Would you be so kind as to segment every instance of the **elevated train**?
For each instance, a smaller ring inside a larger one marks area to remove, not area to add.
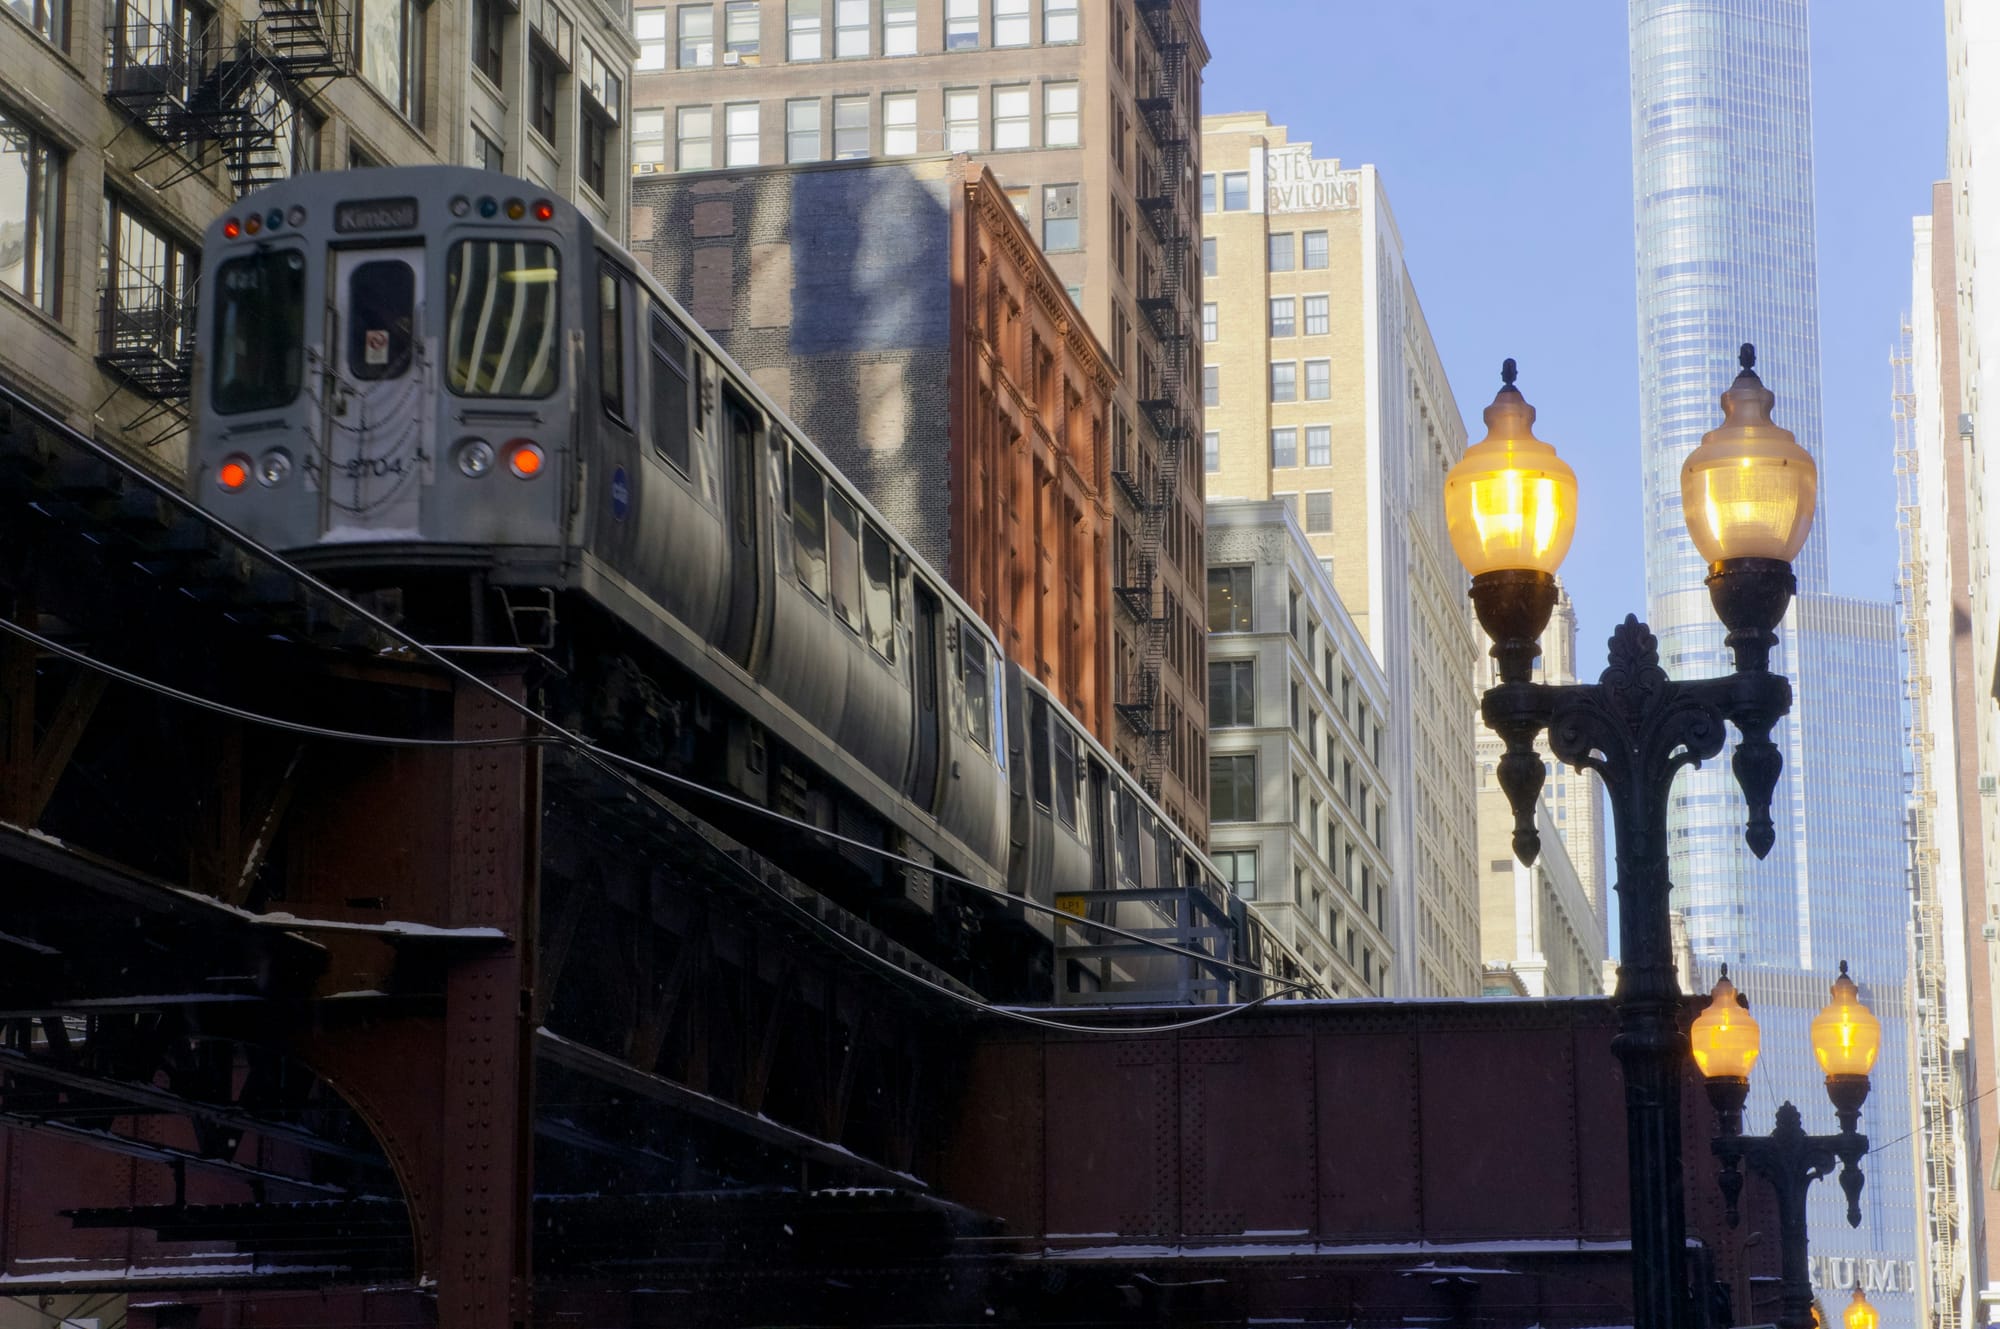
[[[1300,961],[1223,886],[1207,859],[1038,681],[1006,659],[995,636],[633,258],[573,206],[520,180],[469,168],[425,167],[306,174],[247,196],[208,229],[201,277],[189,486],[205,508],[304,565],[359,591],[388,591],[431,638],[517,642],[556,650],[572,673],[557,702],[562,716],[613,747],[896,856],[775,835],[768,818],[740,825],[743,836],[988,995],[1014,1000],[1087,999],[1109,983],[1215,1002],[1263,994],[1262,982],[1165,956],[1072,964],[1056,975],[1049,917],[954,883],[946,873],[1049,906],[1070,893],[1132,890],[1135,901],[1064,905],[1121,926],[1160,928],[1174,906],[1157,893],[1185,887],[1184,907],[1224,920],[1218,954],[1301,979]]]

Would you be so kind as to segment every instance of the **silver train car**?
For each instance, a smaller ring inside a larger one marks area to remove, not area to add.
[[[625,250],[568,203],[523,181],[469,168],[424,167],[305,174],[246,197],[206,232],[188,484],[204,508],[304,565],[398,610],[431,640],[528,644],[559,653],[571,672],[563,716],[612,746],[905,859],[1048,905],[1070,893],[1188,883],[1226,913],[1232,901],[1205,858],[1048,692],[1005,659],[996,637]],[[802,875],[990,995],[1029,1001],[1145,978],[1175,958],[1054,975],[1049,918],[853,846],[828,854],[822,841],[796,850]],[[1239,906],[1232,927],[1235,954],[1269,954],[1278,944]],[[1158,927],[1160,907],[1107,906],[1096,896],[1091,918]],[[761,847],[775,841],[769,820],[742,828]],[[1225,1000],[1241,993],[1209,981],[1194,999]]]

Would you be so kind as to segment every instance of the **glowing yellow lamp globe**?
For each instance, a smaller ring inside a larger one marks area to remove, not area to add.
[[[1754,372],[1754,349],[1746,344],[1742,352],[1743,370],[1721,400],[1726,423],[1707,434],[1682,465],[1681,482],[1683,514],[1690,536],[1703,558],[1711,564],[1738,558],[1762,558],[1790,562],[1801,548],[1813,523],[1818,472],[1810,454],[1798,444],[1793,434],[1771,422],[1770,413],[1775,398]]]
[[[1747,1081],[1761,1046],[1759,1027],[1726,974],[1714,985],[1708,1006],[1690,1027],[1691,1050],[1698,1067],[1704,1076],[1713,1079],[1735,1079]]]
[[[1811,1040],[1823,1070],[1827,1076],[1866,1076],[1872,1068],[1880,1043],[1880,1021],[1864,1004],[1843,960],[1828,1003],[1811,1023]]]
[[[1448,532],[1458,558],[1474,576],[1503,569],[1553,573],[1566,555],[1574,532],[1577,496],[1575,474],[1550,445],[1533,435],[1536,412],[1513,385],[1514,361],[1508,360],[1503,368],[1503,387],[1483,413],[1488,435],[1469,447],[1447,475],[1444,497]]]
[[[1879,1314],[1863,1294],[1861,1288],[1857,1286],[1854,1290],[1850,1304],[1843,1313],[1843,1329],[1877,1329],[1879,1322]]]

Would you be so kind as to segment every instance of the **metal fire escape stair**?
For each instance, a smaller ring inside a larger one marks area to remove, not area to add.
[[[1139,99],[1139,109],[1159,156],[1159,191],[1141,200],[1141,212],[1160,248],[1155,288],[1139,301],[1148,328],[1158,342],[1157,387],[1140,405],[1146,424],[1155,438],[1157,463],[1148,477],[1120,469],[1114,476],[1140,513],[1141,526],[1129,582],[1116,588],[1120,601],[1141,623],[1141,640],[1133,674],[1117,713],[1145,740],[1145,759],[1139,775],[1151,794],[1160,795],[1160,767],[1169,734],[1160,717],[1161,667],[1170,628],[1158,584],[1163,537],[1175,505],[1183,454],[1191,430],[1186,399],[1191,339],[1185,304],[1189,287],[1190,238],[1184,220],[1192,184],[1189,168],[1194,127],[1187,103],[1186,76],[1188,40],[1172,0],[1138,0],[1137,6],[1158,57],[1153,95]]]

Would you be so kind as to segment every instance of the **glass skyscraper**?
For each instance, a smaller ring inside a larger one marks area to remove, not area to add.
[[[1904,992],[1908,912],[1903,838],[1898,677],[1891,607],[1828,594],[1825,520],[1819,521],[1794,564],[1800,591],[1771,662],[1794,679],[1795,710],[1773,735],[1786,759],[1772,809],[1779,839],[1763,862],[1743,845],[1744,806],[1730,770],[1730,752],[1678,778],[1669,806],[1670,869],[1693,949],[1711,978],[1715,963],[1728,962],[1767,1029],[1745,1125],[1767,1131],[1780,1100],[1798,1103],[1811,1130],[1834,1126],[1805,1030],[1843,958],[1884,1020],[1886,1038],[1862,1124],[1879,1148],[1868,1161],[1863,1227],[1849,1230],[1837,1185],[1816,1186],[1810,1215],[1815,1270],[1835,1293],[1874,1272],[1869,1292],[1888,1329],[1914,1329],[1918,1305],[1904,1274],[1918,1255]],[[1679,470],[1704,433],[1722,423],[1717,397],[1735,377],[1739,344],[1756,343],[1759,375],[1778,398],[1774,417],[1822,461],[1807,0],[1630,0],[1635,234],[1648,617],[1669,674],[1689,678],[1732,668],[1704,582],[1707,568],[1684,530]],[[1768,1307],[1736,1307],[1737,1323],[1770,1318]]]

